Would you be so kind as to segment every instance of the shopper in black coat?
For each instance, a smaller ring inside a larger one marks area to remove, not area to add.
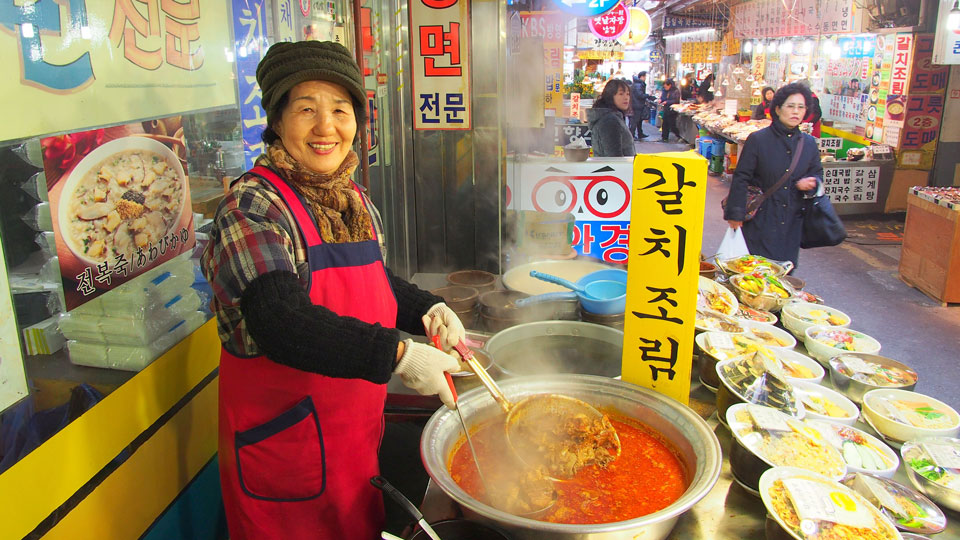
[[[668,142],[670,132],[675,133],[678,139],[685,142],[678,130],[676,123],[678,113],[671,108],[671,105],[678,104],[681,99],[681,93],[676,87],[673,79],[666,79],[663,84],[663,89],[659,102],[663,111],[662,132],[661,142]]]
[[[804,199],[811,198],[822,192],[822,169],[816,139],[799,131],[799,125],[803,119],[811,102],[810,90],[799,84],[789,84],[779,89],[775,94],[771,107],[772,125],[750,135],[745,142],[731,185],[724,216],[731,228],[741,227],[750,253],[779,261],[790,261],[797,265],[801,239],[803,218],[802,211]],[[748,184],[765,191],[775,185],[789,167],[800,138],[804,138],[804,146],[797,165],[792,171],[785,185],[765,200],[752,220],[744,222]]]
[[[612,79],[607,82],[600,96],[588,112],[588,123],[590,128],[594,155],[600,157],[623,157],[636,155],[636,149],[633,138],[629,131],[626,123],[625,114],[630,108],[630,87],[627,82],[619,79]]]
[[[648,72],[642,71],[634,77],[633,84],[631,91],[631,105],[633,113],[630,119],[629,130],[636,140],[644,139],[646,136],[643,131],[642,126],[642,120],[649,117],[649,111],[647,103],[646,84],[645,79]]]

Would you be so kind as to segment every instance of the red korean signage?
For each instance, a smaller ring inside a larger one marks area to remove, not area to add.
[[[894,53],[891,75],[890,95],[903,95],[907,93],[907,89],[910,78],[910,70],[912,63],[912,55],[913,35],[908,33],[898,33],[895,38]]]
[[[469,0],[414,0],[409,3],[412,81],[414,109],[414,128],[418,130],[471,130],[470,53],[470,9]]]
[[[621,1],[611,10],[603,14],[589,19],[589,26],[593,34],[602,39],[608,40],[612,40],[616,39],[626,32],[629,25],[629,13]]]

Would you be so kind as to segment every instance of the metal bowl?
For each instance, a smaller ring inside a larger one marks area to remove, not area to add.
[[[918,374],[911,368],[895,360],[879,355],[860,353],[847,353],[830,359],[829,366],[831,380],[835,388],[857,404],[862,404],[864,393],[879,388],[895,388],[903,390],[914,390],[918,381]],[[885,367],[899,369],[913,375],[913,383],[901,386],[882,386],[871,384],[865,381],[852,378],[842,372],[841,360],[845,356],[859,357],[865,361]]]
[[[960,491],[952,489],[931,480],[918,473],[910,463],[912,459],[926,454],[921,445],[921,443],[932,443],[951,446],[955,449],[960,448],[960,439],[948,437],[927,437],[906,442],[901,449],[901,454],[904,465],[911,482],[916,488],[929,497],[940,506],[944,506],[956,512],[960,512]]]
[[[739,301],[746,305],[755,309],[777,313],[786,303],[790,301],[794,294],[791,286],[785,282],[783,282],[785,289],[790,296],[784,298],[774,293],[770,292],[753,293],[746,290],[741,287],[740,280],[744,278],[744,274],[738,274],[731,277],[729,282],[732,286]]]
[[[517,540],[565,539],[620,540],[643,538],[647,540],[661,540],[667,537],[680,516],[708,494],[718,479],[722,461],[719,442],[706,422],[692,410],[676,401],[645,388],[615,379],[584,375],[555,375],[508,379],[500,383],[504,393],[513,401],[528,395],[551,392],[559,392],[583,399],[595,406],[616,411],[620,414],[637,420],[659,432],[663,439],[675,448],[689,478],[689,486],[677,501],[657,512],[638,518],[606,524],[555,524],[515,516],[483,504],[469,495],[452,479],[447,468],[448,457],[463,435],[456,412],[445,408],[439,409],[426,424],[421,439],[421,455],[427,472],[433,481],[462,508],[467,518],[495,524]],[[486,390],[477,388],[459,396],[459,406],[469,425],[503,415]]]
[[[603,325],[577,321],[541,321],[517,325],[499,332],[486,341],[485,348],[498,368],[507,376],[525,376],[570,373],[615,377],[621,374],[623,331]]]

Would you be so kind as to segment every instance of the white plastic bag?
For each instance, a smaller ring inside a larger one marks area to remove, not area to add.
[[[749,253],[741,228],[734,229],[728,228],[719,246],[716,257],[720,260],[730,259],[750,254]]]

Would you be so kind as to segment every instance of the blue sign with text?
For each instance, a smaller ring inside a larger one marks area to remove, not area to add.
[[[255,159],[264,152],[264,144],[260,138],[266,125],[266,115],[261,105],[261,92],[256,80],[256,68],[268,46],[264,0],[234,0],[233,4],[235,45],[234,53],[237,70],[237,79],[240,102],[241,127],[244,151],[244,168],[248,170],[253,167]]]
[[[620,0],[554,0],[554,5],[562,11],[581,17],[591,17],[603,14],[612,9],[618,4]]]

